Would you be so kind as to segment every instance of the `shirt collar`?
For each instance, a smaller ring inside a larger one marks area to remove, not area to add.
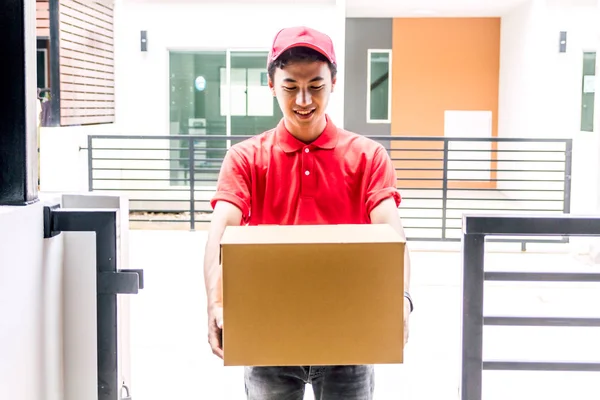
[[[307,146],[307,145],[293,136],[287,129],[286,129],[283,118],[279,123],[276,129],[277,142],[284,152],[289,153],[295,152]],[[326,115],[327,124],[324,130],[316,140],[309,144],[311,146],[323,149],[332,149],[336,146],[338,138],[338,130],[329,117]]]

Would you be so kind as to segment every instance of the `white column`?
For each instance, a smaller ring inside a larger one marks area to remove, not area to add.
[[[596,66],[596,95],[594,117],[594,131],[593,135],[596,139],[595,142],[597,150],[595,152],[595,159],[589,160],[590,164],[591,180],[596,182],[596,198],[594,214],[600,214],[600,140],[598,140],[598,135],[600,132],[600,99],[598,93],[600,86],[600,62],[598,57],[600,54],[600,24],[595,24],[594,37],[595,49],[597,53]],[[600,264],[600,239],[594,238],[590,240],[589,252],[591,260],[596,264]],[[595,21],[600,21],[600,0],[597,3],[597,8]]]
[[[46,361],[45,347],[46,343],[43,319],[48,306],[44,304],[45,287],[44,280],[49,268],[53,271],[60,266],[61,261],[55,253],[61,246],[60,240],[43,240],[43,206],[39,201],[31,205],[14,207],[8,206],[0,206],[0,384],[0,399],[35,400],[46,399],[44,368]]]
[[[596,138],[600,133],[600,94],[597,93],[600,91],[600,23],[595,25],[596,30],[595,35],[597,57],[596,60],[596,84],[595,107],[595,118],[594,125]],[[599,139],[598,144],[597,160],[599,160],[599,168],[596,169],[597,175],[598,186],[600,189],[600,141]],[[598,0],[597,5],[597,16],[595,19],[596,21],[600,21],[600,0]],[[600,190],[598,190],[597,203],[597,213],[600,213]]]
[[[332,38],[335,48],[338,66],[337,77],[337,83],[328,108],[328,112],[338,127],[342,128],[344,121],[344,97],[345,75],[345,37],[346,15],[346,0],[336,0],[336,8],[335,17],[333,23],[334,26]]]

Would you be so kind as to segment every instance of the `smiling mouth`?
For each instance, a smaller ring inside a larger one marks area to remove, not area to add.
[[[295,110],[294,112],[299,115],[302,116],[308,116],[315,112],[315,109],[311,109],[313,110]]]

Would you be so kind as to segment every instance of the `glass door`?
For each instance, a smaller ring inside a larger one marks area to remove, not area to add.
[[[581,105],[581,116],[580,120],[581,127],[581,131],[588,132],[594,132],[595,90],[596,92],[596,52],[583,52],[583,67]]]
[[[222,78],[218,71],[226,66],[227,58],[227,51],[203,51],[199,52],[170,52],[170,135],[195,135],[206,136],[194,140],[194,162],[196,171],[195,176],[198,186],[213,185],[218,175],[218,167],[224,155],[227,141],[219,139],[211,139],[210,136],[227,135],[227,117],[222,114],[219,106],[222,95]],[[170,141],[171,149],[170,160],[172,185],[188,186],[190,174],[190,155],[189,151],[190,141],[186,139]]]
[[[259,134],[276,126],[282,117],[282,113],[279,108],[276,99],[272,94],[268,86],[267,62],[268,52],[264,51],[229,51],[230,64],[229,93],[229,99],[222,99],[225,103],[229,102],[229,132],[231,136],[241,135],[245,136]]]
[[[196,175],[196,186],[213,186],[218,176],[218,171],[226,151],[232,143],[239,142],[233,137],[256,135],[275,127],[283,116],[268,86],[267,63],[268,51],[248,51],[224,50],[222,51],[204,51],[170,52],[170,135],[199,135],[207,137],[194,139]],[[171,173],[172,185],[189,185],[189,140],[171,141]],[[221,136],[232,136],[231,140],[209,138],[216,135]]]

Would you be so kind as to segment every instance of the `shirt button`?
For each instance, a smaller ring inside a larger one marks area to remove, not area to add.
[[[310,173],[307,169],[307,171],[305,171],[305,175],[307,176],[311,174]]]
[[[309,148],[305,148],[305,152],[308,153],[309,153]]]

